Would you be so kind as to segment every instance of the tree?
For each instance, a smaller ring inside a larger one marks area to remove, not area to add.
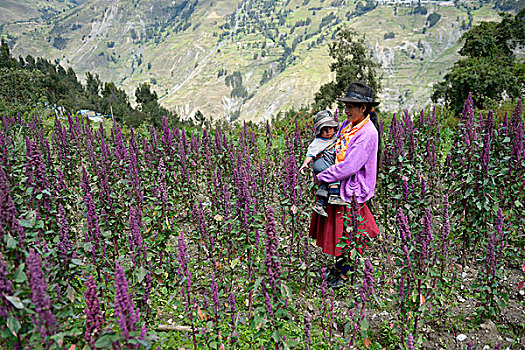
[[[432,14],[428,15],[426,22],[428,23],[428,27],[431,28],[435,25],[437,24],[441,17],[441,15],[437,13],[430,13]]]
[[[204,124],[206,121],[206,119],[203,114],[200,110],[197,110],[194,116],[195,122],[196,125],[202,128]]]
[[[150,124],[158,128],[162,128],[162,117],[166,117],[169,126],[174,127],[178,127],[182,125],[176,113],[172,112],[161,106],[158,102],[158,97],[156,92],[151,90],[151,86],[147,83],[142,83],[135,91],[135,96],[141,112],[146,115]]]
[[[19,113],[22,115],[27,114],[34,110],[37,106],[43,102],[47,102],[45,95],[45,91],[37,82],[44,79],[44,75],[40,72],[33,72],[21,69],[12,69],[0,68],[0,115],[15,115]]]
[[[92,73],[88,72],[86,74],[86,82],[85,89],[88,94],[89,95],[87,96],[99,98],[99,94],[100,88],[102,84],[99,78],[98,74],[93,75]]]
[[[364,14],[375,9],[377,6],[376,2],[372,0],[366,0],[365,2],[359,1],[356,5],[354,10],[354,14],[357,16],[363,15]]]
[[[152,91],[151,92],[151,88],[150,84],[146,82],[142,84],[136,89],[135,94],[136,100],[138,104],[145,105],[153,101],[157,101],[158,96],[157,96],[156,92]]]
[[[135,126],[139,125],[143,121],[136,118],[131,118],[133,110],[129,103],[127,94],[122,90],[118,89],[114,83],[110,82],[106,82],[101,92],[102,96],[102,106],[103,110],[107,115],[113,111],[113,115],[118,122],[122,121],[129,125]]]
[[[372,50],[367,46],[365,37],[357,34],[357,32],[349,28],[338,28],[335,41],[329,45],[329,56],[336,61],[330,65],[330,70],[336,74],[335,81],[322,85],[320,89],[316,94],[314,99],[316,107],[321,108],[327,108],[331,106],[336,99],[343,96],[348,86],[352,82],[361,82],[370,86],[376,95],[381,89],[381,85],[379,73],[380,65],[374,59]]]
[[[493,7],[502,11],[511,11],[515,10],[518,11],[525,7],[525,2],[522,0],[496,0]]]
[[[170,126],[175,127],[181,127],[185,124],[179,120],[176,113],[171,112],[159,105],[157,93],[152,90],[150,84],[144,83],[138,87],[135,95],[140,108],[135,109],[130,105],[128,97],[125,91],[120,89],[112,82],[101,82],[99,76],[87,72],[85,87],[78,80],[76,74],[72,68],[63,68],[57,59],[54,63],[39,57],[35,58],[29,55],[24,59],[17,60],[11,57],[10,51],[6,41],[2,39],[0,46],[0,115],[27,114],[38,108],[43,108],[47,105],[56,105],[64,108],[68,111],[75,111],[81,108],[88,108],[107,114],[113,112],[117,121],[134,127],[144,123],[149,123],[158,128],[162,127],[162,116],[166,117]]]
[[[505,14],[500,22],[482,22],[464,34],[462,38],[464,44],[459,53],[467,57],[456,62],[451,69],[445,76],[443,81],[433,86],[432,102],[443,102],[459,113],[470,91],[471,92],[477,108],[483,108],[487,102],[501,100],[506,97],[515,98],[520,98],[525,91],[524,63],[517,60],[515,50],[525,43],[525,10],[521,10],[515,17]]]
[[[6,41],[2,38],[1,40],[0,47],[0,68],[11,68],[15,66],[16,64],[16,60],[14,60],[11,56],[10,52],[9,47]]]

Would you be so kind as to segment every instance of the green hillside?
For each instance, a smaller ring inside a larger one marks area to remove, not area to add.
[[[163,105],[183,116],[191,116],[199,109],[206,117],[254,120],[266,119],[283,108],[308,104],[319,87],[330,79],[327,45],[332,39],[338,26],[348,25],[366,36],[384,70],[383,109],[421,108],[428,103],[432,84],[438,81],[458,58],[458,39],[469,26],[481,20],[493,20],[499,17],[492,4],[479,2],[457,3],[442,2],[418,6],[377,6],[373,4],[343,0],[300,0],[278,1],[233,0],[221,1],[204,0],[180,1],[149,0],[113,1],[104,0],[58,1],[0,1],[1,35],[6,38],[15,56],[28,54],[59,60],[65,67],[72,66],[79,74],[89,71],[99,74],[102,81],[114,81],[131,96],[140,83],[149,82],[157,92]]]

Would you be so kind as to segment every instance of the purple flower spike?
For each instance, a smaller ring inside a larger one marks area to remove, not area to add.
[[[0,162],[7,170],[10,173],[11,169],[9,165],[9,154],[5,136],[4,137],[4,133],[0,129]]]
[[[31,289],[31,296],[35,309],[37,316],[38,314],[37,328],[39,329],[44,341],[46,337],[55,334],[56,328],[56,319],[52,311],[51,302],[46,292],[47,285],[42,270],[42,261],[40,255],[31,247],[29,255],[26,260],[26,262],[28,269],[29,284]]]
[[[85,234],[85,243],[90,241],[93,243],[92,250],[92,257],[94,263],[96,260],[96,255],[99,249],[101,234],[100,228],[98,223],[98,219],[95,207],[90,193],[89,191],[85,193],[84,198],[86,207],[86,211],[88,231]]]
[[[25,231],[23,227],[19,224],[17,210],[12,199],[8,182],[7,176],[2,167],[0,167],[0,235],[3,236],[6,229],[8,231],[10,230],[17,234],[20,246],[23,248],[24,246],[25,235]]]
[[[409,334],[407,338],[407,348],[408,350],[412,350],[416,349],[414,347],[414,340],[412,334]]]
[[[214,305],[214,311],[217,316],[220,308],[220,300],[219,296],[217,283],[216,282],[215,275],[212,271],[211,279],[211,283],[210,285],[212,293],[212,297]]]
[[[178,238],[178,247],[179,251],[178,256],[180,267],[179,275],[184,275],[186,279],[186,283],[188,290],[191,288],[191,275],[189,271],[188,261],[189,257],[188,256],[187,247],[184,240],[183,232],[182,230]]]
[[[307,312],[309,311],[305,311],[304,320],[305,338],[304,340],[307,345],[306,346],[307,350],[309,347],[308,345],[311,344],[311,315]]]
[[[373,272],[374,270],[372,265],[370,261],[371,260],[367,258],[365,262],[364,278],[363,283],[363,287],[367,297],[373,294],[374,293],[373,284]]]
[[[486,273],[491,279],[495,278],[497,266],[497,253],[498,237],[497,233],[493,231],[490,237],[487,245],[487,249],[485,258],[486,268]]]
[[[264,286],[263,290],[264,289],[265,298],[266,308],[268,315],[272,321],[274,318],[273,309],[271,299],[268,293],[267,287],[266,289]]]
[[[97,294],[97,289],[93,277],[89,276],[85,284],[86,288],[85,295],[86,307],[85,311],[86,317],[86,323],[85,338],[89,345],[93,348],[96,340],[101,332],[104,326],[104,318],[101,312],[100,307],[100,303]]]
[[[403,176],[402,179],[402,185],[403,195],[406,201],[408,201],[409,190],[408,187],[408,178],[405,176]]]
[[[421,255],[423,259],[427,259],[430,255],[430,244],[432,240],[432,236],[431,227],[432,224],[431,219],[431,213],[429,208],[427,208],[426,213],[423,219],[424,224],[423,229],[421,236],[419,240],[421,245]]]
[[[324,267],[321,270],[321,278],[322,282],[321,287],[321,294],[323,299],[325,298],[327,285],[326,270]]]
[[[462,118],[460,119],[468,119],[471,115],[473,118],[474,110],[474,105],[471,92],[469,92],[467,99],[464,104],[462,114]]]
[[[131,245],[133,250],[132,255],[132,259],[135,264],[139,264],[141,266],[145,265],[147,260],[146,253],[146,247],[144,241],[140,232],[141,216],[140,209],[132,207],[130,209],[130,217],[129,221],[130,231],[130,237]]]
[[[445,196],[445,201],[443,211],[443,220],[441,228],[441,233],[442,249],[443,259],[446,260],[448,255],[448,251],[450,244],[450,240],[449,236],[450,230],[449,213],[449,209],[448,196]]]
[[[7,265],[4,259],[4,256],[0,252],[0,316],[6,319],[7,317],[7,311],[11,308],[10,304],[4,296],[11,296],[13,293],[12,283],[6,278],[7,274]]]
[[[123,336],[127,339],[129,339],[129,332],[136,330],[136,324],[139,319],[138,310],[136,310],[129,291],[127,282],[124,271],[118,262],[116,262],[115,281],[116,292],[115,297],[115,315]]]
[[[400,233],[400,236],[402,243],[407,244],[408,240],[411,240],[411,235],[408,223],[408,221],[401,208],[399,208],[396,217]]]
[[[275,291],[279,285],[279,281],[281,272],[281,267],[280,258],[279,254],[277,250],[279,244],[274,221],[273,210],[270,206],[267,211],[267,219],[266,232],[267,236],[266,241],[266,255],[265,262],[267,273],[267,279],[272,291]]]
[[[141,327],[141,332],[139,336],[139,340],[144,340],[146,338],[147,328],[146,324],[143,324],[142,329]],[[139,346],[141,345],[137,344],[137,348],[139,348]]]
[[[489,114],[486,127],[486,133],[484,137],[483,146],[481,156],[481,164],[482,172],[484,176],[488,176],[488,170],[490,163],[491,136],[492,132],[493,123],[492,114]]]
[[[230,305],[231,311],[232,325],[235,325],[236,307],[235,306],[235,297],[233,293],[234,292],[230,292],[228,299]]]

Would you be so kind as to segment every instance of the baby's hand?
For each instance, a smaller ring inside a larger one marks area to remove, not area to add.
[[[313,159],[312,157],[306,157],[306,158],[303,163],[299,170],[301,174],[304,174],[304,169],[308,168]]]

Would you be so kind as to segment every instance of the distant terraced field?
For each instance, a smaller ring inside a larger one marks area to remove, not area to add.
[[[87,71],[98,73],[103,81],[113,80],[132,96],[137,85],[147,80],[153,85],[165,106],[189,118],[199,109],[206,117],[253,120],[265,120],[284,108],[307,106],[320,86],[333,78],[329,70],[328,44],[339,26],[348,25],[366,36],[383,68],[382,109],[394,111],[407,107],[418,109],[428,104],[432,85],[441,79],[448,69],[458,58],[459,39],[470,23],[499,18],[491,3],[480,7],[480,2],[462,3],[459,7],[424,4],[424,10],[410,6],[380,6],[363,14],[355,13],[355,1],[339,0],[331,1],[311,0],[271,1],[239,0],[217,1],[208,0],[194,1],[135,0],[129,1],[85,0],[81,1],[0,1],[1,35],[8,39],[14,55],[30,55],[60,60],[65,66],[71,66],[82,75]],[[432,27],[428,21],[430,13],[441,16]],[[227,85],[236,71],[242,80]]]

